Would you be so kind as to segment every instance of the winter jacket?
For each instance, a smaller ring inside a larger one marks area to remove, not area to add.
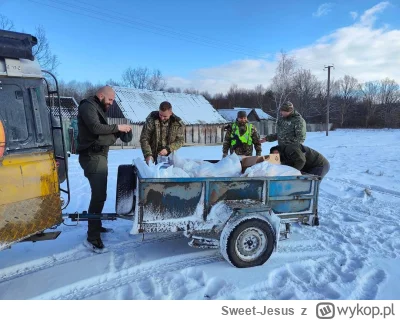
[[[120,137],[122,141],[127,142],[132,141],[132,131],[125,133],[119,132],[117,124],[108,125],[107,117],[105,112],[98,97],[94,96],[87,99],[82,100],[78,108],[78,143],[77,152],[81,153],[94,146],[99,146],[108,153],[109,146],[113,145],[116,141]]]
[[[329,164],[328,160],[321,154],[315,150],[309,147],[302,145],[288,145],[284,146],[277,146],[280,153],[281,162],[282,164],[291,166],[301,171],[307,172],[314,168],[323,166]]]
[[[149,156],[152,156],[154,160],[156,160],[159,152],[163,149],[168,150],[168,155],[172,152],[177,150],[183,146],[185,141],[184,134],[185,136],[185,127],[181,119],[173,113],[168,121],[168,127],[165,141],[166,145],[162,145],[161,140],[161,136],[162,124],[159,118],[159,111],[153,111],[147,117],[140,136],[140,142],[142,151],[145,159]]]
[[[278,140],[278,144],[280,145],[301,144],[305,142],[306,136],[306,122],[298,112],[294,110],[292,114],[285,118],[281,117],[278,119],[277,126],[277,133],[266,136],[266,140],[270,142]]]
[[[236,132],[235,128],[237,127],[241,136],[245,135],[249,125],[251,124],[245,123],[241,123],[237,121],[232,124],[227,126],[224,140],[223,145],[223,156],[227,156],[229,150],[231,154],[235,153],[239,155],[252,156],[253,152],[253,144],[256,151],[256,156],[261,156],[262,149],[260,141],[260,137],[258,133],[256,128],[252,125],[251,130],[251,144],[243,143],[240,139],[240,137],[236,137]],[[232,143],[233,139],[236,139],[236,143]]]

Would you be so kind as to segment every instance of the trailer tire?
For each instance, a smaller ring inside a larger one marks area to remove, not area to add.
[[[221,237],[220,250],[225,259],[234,266],[240,268],[245,268],[263,265],[270,257],[274,249],[275,243],[275,234],[274,230],[269,222],[261,219],[254,218],[241,221],[237,224],[232,226],[233,228],[229,231],[229,225],[225,226],[227,227],[225,234]]]

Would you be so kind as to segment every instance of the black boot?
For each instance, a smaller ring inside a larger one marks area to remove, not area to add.
[[[101,233],[111,233],[114,231],[112,230],[114,229],[110,228],[101,227],[100,230]]]
[[[101,253],[105,252],[105,247],[100,237],[96,239],[88,239],[84,241],[84,245],[93,251],[97,253]]]

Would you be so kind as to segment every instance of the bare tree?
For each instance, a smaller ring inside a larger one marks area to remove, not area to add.
[[[174,93],[181,93],[182,91],[182,89],[178,87],[170,87],[164,90],[167,92]]]
[[[256,99],[257,107],[261,108],[263,107],[264,99],[266,91],[266,89],[260,84],[255,87],[255,95]]]
[[[301,69],[296,72],[292,79],[291,96],[291,100],[295,105],[296,109],[303,117],[307,117],[313,113],[319,113],[321,109],[319,105],[314,105],[314,101],[316,97],[321,91],[321,84],[318,80],[316,76],[312,74],[310,70]]]
[[[110,79],[106,81],[106,85],[111,86],[121,86],[121,83],[118,81],[112,80],[114,79]]]
[[[153,72],[149,80],[148,84],[148,88],[151,90],[160,91],[164,90],[167,84],[165,79],[163,77],[160,70],[153,70]]]
[[[131,87],[139,89],[145,89],[146,80],[148,79],[148,69],[139,67],[137,68],[133,68],[130,67],[126,70],[125,70],[122,76],[125,85],[129,87]]]
[[[38,44],[32,48],[32,52],[42,69],[52,72],[56,72],[55,71],[59,64],[59,61],[56,55],[52,54],[48,40],[44,29],[41,25],[35,28],[35,37],[37,38]],[[13,21],[9,19],[5,16],[0,14],[0,29],[9,30],[15,30]]]
[[[385,126],[391,127],[395,119],[394,115],[394,111],[399,108],[400,97],[399,86],[394,80],[387,78],[380,81],[379,94],[379,101],[384,113],[383,117],[384,117]]]
[[[160,70],[156,69],[151,72],[147,67],[142,67],[132,68],[130,67],[124,71],[122,77],[124,84],[130,87],[140,89],[157,90],[155,91],[163,90],[166,86],[166,80],[164,79]]]
[[[49,42],[46,35],[44,28],[42,26],[38,26],[35,31],[35,35],[38,41],[37,45],[32,48],[33,54],[39,63],[41,68],[51,72],[55,72],[56,68],[58,67],[59,63],[57,56],[51,52]]]
[[[188,94],[192,94],[196,95],[200,94],[198,90],[194,88],[187,88],[183,90],[183,93]]]
[[[71,96],[75,98],[75,99],[78,103],[83,99],[89,96],[93,96],[98,89],[105,84],[99,84],[95,85],[92,83],[88,81],[83,82],[79,82],[74,80],[67,83],[66,84],[63,80],[59,82],[59,87],[60,95],[63,96]]]
[[[238,85],[234,84],[232,84],[227,94],[227,98],[229,103],[229,107],[231,108],[238,107],[239,94],[239,90]]]
[[[339,79],[337,82],[337,90],[336,95],[339,99],[339,122],[341,128],[346,121],[348,115],[350,106],[356,101],[358,93],[359,85],[357,79],[349,75],[345,75],[343,79]]]
[[[285,52],[281,52],[279,63],[276,70],[276,73],[272,80],[271,89],[274,93],[274,99],[276,111],[277,115],[281,106],[288,98],[288,97],[291,92],[292,83],[295,73],[297,64],[295,58],[289,57]]]
[[[380,86],[379,82],[374,81],[370,81],[360,85],[360,89],[363,95],[363,101],[367,111],[365,118],[365,127],[368,128],[371,119],[374,115],[378,107],[379,93],[379,86]]]
[[[11,31],[15,30],[14,29],[14,25],[13,21],[9,19],[5,16],[1,14],[0,15],[0,29]]]

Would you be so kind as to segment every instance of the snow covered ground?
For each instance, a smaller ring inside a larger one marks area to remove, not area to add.
[[[162,234],[130,235],[132,221],[104,222],[105,226],[114,228],[114,233],[106,234],[103,239],[110,252],[99,255],[89,251],[81,244],[86,234],[86,222],[75,226],[60,225],[61,234],[57,240],[32,243],[20,243],[7,250],[0,252],[0,299],[400,299],[400,209],[400,130],[337,130],[326,137],[324,132],[308,133],[305,144],[316,149],[326,156],[331,163],[331,170],[321,184],[319,203],[320,227],[293,225],[291,239],[280,242],[279,248],[263,266],[246,269],[237,269],[224,261],[217,250],[204,250],[191,248],[187,244],[188,240],[179,234]],[[90,189],[75,155],[70,160],[70,173],[72,193],[72,200],[66,212],[85,211],[89,201]],[[103,212],[114,212],[117,165],[131,163],[133,159],[141,155],[140,150],[115,150],[110,152],[108,199]],[[206,147],[189,147],[179,150],[182,157],[197,159],[220,159],[222,146]],[[263,143],[263,150],[265,155],[274,143]],[[66,224],[74,224],[67,219]]]

